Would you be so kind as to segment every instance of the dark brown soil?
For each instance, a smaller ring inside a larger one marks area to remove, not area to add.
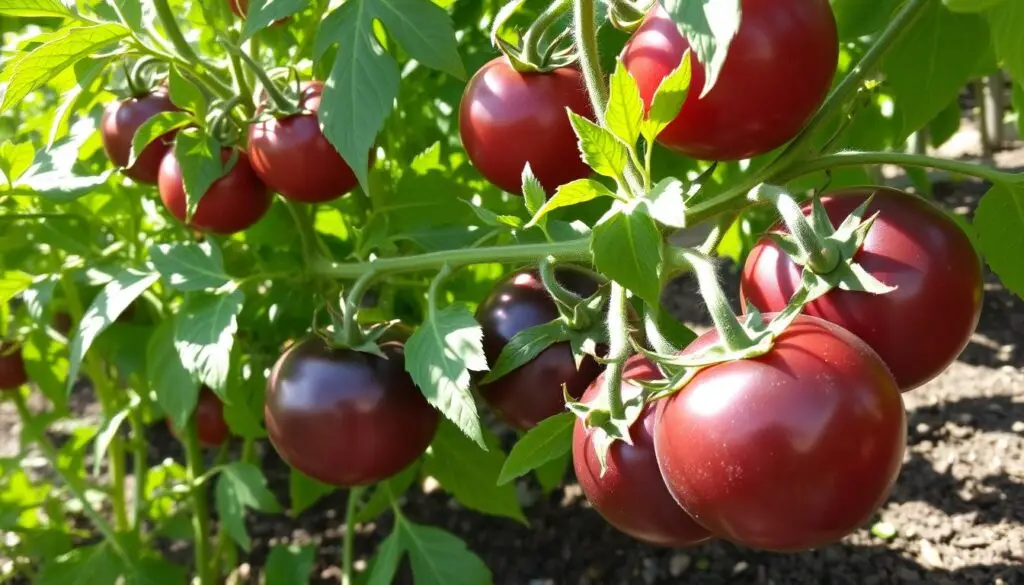
[[[907,395],[910,445],[896,489],[875,520],[895,527],[896,535],[887,540],[872,535],[869,525],[833,547],[796,555],[767,554],[719,542],[687,550],[665,550],[645,546],[615,531],[589,508],[575,483],[543,498],[528,482],[521,486],[530,527],[465,511],[440,491],[411,493],[403,510],[416,522],[445,527],[461,537],[491,567],[496,585],[741,584],[812,585],[963,584],[1024,585],[1024,301],[1006,291],[990,275],[984,312],[978,332],[959,361],[937,380]],[[249,518],[254,545],[234,577],[236,583],[254,583],[271,545],[287,542],[312,542],[318,546],[318,562],[311,583],[338,583],[345,493],[331,495],[298,518],[259,516]],[[708,326],[690,280],[672,283],[666,299],[680,318],[700,329]],[[950,208],[970,213],[985,188],[979,183],[937,184],[936,195]],[[258,448],[272,487],[283,504],[288,503],[288,470],[265,443]],[[391,520],[386,514],[378,523],[359,527],[356,552],[363,564],[390,528]],[[153,462],[168,456],[181,458],[181,451],[162,425],[152,427]],[[0,412],[4,451],[15,443],[19,425],[6,409]],[[723,266],[722,275],[728,290],[735,290],[735,268]],[[172,554],[178,561],[189,562],[187,549]],[[402,572],[399,583],[412,583],[407,571]]]

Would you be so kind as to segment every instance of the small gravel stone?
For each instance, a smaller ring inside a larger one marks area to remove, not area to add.
[[[682,553],[677,553],[671,557],[669,565],[669,572],[672,577],[678,577],[688,570],[692,563],[692,559],[689,555]]]

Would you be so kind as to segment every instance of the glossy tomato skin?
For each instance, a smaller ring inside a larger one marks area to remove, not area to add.
[[[838,324],[866,342],[885,360],[903,391],[918,387],[942,373],[965,348],[979,321],[983,300],[982,264],[969,239],[954,221],[933,205],[920,198],[889,188],[866,187],[846,189],[822,196],[822,202],[835,227],[871,194],[873,199],[866,216],[880,212],[855,260],[879,280],[898,289],[883,295],[836,290],[806,306],[805,313]],[[780,311],[799,285],[802,270],[769,239],[765,237],[754,247],[745,264],[741,280],[741,296],[763,311]]]
[[[125,168],[129,161],[133,137],[141,125],[157,114],[177,110],[164,89],[158,89],[150,93],[109,104],[104,111],[100,124],[102,144],[109,159],[122,170],[125,175],[139,182],[151,184],[156,184],[162,159],[171,146],[175,132],[169,132],[149,144],[131,167]]]
[[[658,141],[665,146],[696,159],[723,161],[744,159],[768,152],[793,139],[823,102],[831,86],[838,64],[837,25],[828,0],[741,0],[742,21],[714,88],[701,99],[705,81],[704,69],[691,51],[692,81],[687,99],[679,115],[659,136]],[[645,104],[649,108],[660,82],[678,66],[689,45],[659,2],[626,46],[622,56],[624,64],[637,81]]]
[[[194,415],[199,439],[201,444],[205,447],[217,447],[224,443],[230,435],[230,431],[223,414],[223,403],[210,388],[204,386],[201,390]]]
[[[238,151],[238,157],[231,170],[213,184],[202,198],[191,221],[186,224],[196,229],[222,235],[230,235],[247,229],[261,219],[271,205],[271,196],[266,186],[253,171],[248,157],[244,151]],[[181,167],[172,150],[165,156],[160,168],[159,185],[160,196],[166,208],[180,221],[185,222],[186,214],[186,196],[183,184]],[[231,155],[231,149],[225,147],[222,151],[222,160],[227,161]]]
[[[578,69],[571,67],[560,68],[546,73],[519,73],[504,56],[486,63],[471,79],[464,93],[460,106],[460,135],[471,162],[488,181],[509,193],[521,194],[523,170],[528,162],[550,197],[559,185],[590,175],[590,168],[581,160],[576,139],[565,109],[593,120],[594,115],[587,96],[583,78]]]
[[[577,400],[603,369],[592,357],[585,358],[578,370],[569,342],[560,342],[551,345],[530,362],[489,383],[477,386],[481,396],[512,425],[522,430],[528,430],[544,419],[564,411],[565,405],[562,384],[566,384],[568,393]],[[536,268],[514,273],[498,284],[477,308],[476,318],[483,328],[483,348],[489,364],[494,365],[506,345],[519,331],[555,320],[559,315],[555,302],[547,292]],[[599,283],[587,273],[568,267],[557,267],[555,277],[562,286],[582,297],[592,296],[599,287]]]
[[[15,342],[7,341],[0,341],[0,390],[16,390],[28,382],[28,377],[23,358],[21,346]]]
[[[836,541],[865,524],[888,496],[901,468],[906,442],[906,416],[899,388],[883,362],[865,343],[838,326],[813,317],[800,316],[777,340],[773,350],[761,357],[715,365],[702,370],[681,391],[659,404],[654,433],[655,448],[662,476],[677,501],[715,535],[752,548],[786,552],[816,548]],[[692,353],[718,339],[714,330],[695,341],[684,353]]]
[[[380,346],[385,358],[346,349],[331,349],[319,337],[298,342],[284,353],[273,368],[267,387],[265,419],[269,437],[280,455],[288,464],[309,476],[328,484],[344,487],[371,484],[390,477],[415,461],[430,444],[439,423],[439,413],[429,405],[404,368],[404,345],[399,342],[384,342]]]
[[[281,119],[274,118],[251,125],[249,131],[249,155],[254,170],[264,183],[287,199],[305,203],[318,203],[333,200],[351,191],[357,184],[356,176],[337,151],[322,134],[317,116],[323,89],[322,81],[309,81],[302,86],[299,107],[304,111]]]
[[[637,539],[657,546],[674,547],[690,546],[709,540],[711,533],[695,521],[673,498],[666,486],[657,463],[653,439],[656,405],[650,404],[630,429],[633,446],[617,440],[608,450],[606,474],[601,477],[601,468],[592,440],[593,431],[585,429],[581,421],[577,420],[573,436],[573,462],[576,476],[585,495],[596,510],[611,524],[621,531]],[[624,371],[624,384],[631,380],[655,380],[661,377],[656,367],[643,356],[635,355],[626,363]],[[599,395],[604,379],[603,373],[584,393],[582,401],[588,404]]]

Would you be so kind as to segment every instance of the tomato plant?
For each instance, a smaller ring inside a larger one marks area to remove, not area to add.
[[[888,0],[869,12],[851,2],[730,0],[444,2],[433,0],[251,1],[139,0],[5,0],[0,6],[0,396],[22,419],[8,459],[0,458],[0,528],[6,535],[2,577],[16,583],[62,583],[81,574],[96,583],[223,584],[249,565],[254,581],[290,585],[337,564],[344,584],[393,582],[405,562],[416,584],[484,585],[516,579],[479,557],[484,543],[461,522],[422,524],[424,498],[531,527],[531,481],[548,492],[565,484],[569,461],[594,509],[616,528],[647,543],[680,547],[723,538],[747,547],[789,551],[832,544],[882,507],[898,474],[907,432],[900,392],[934,379],[956,359],[977,326],[985,281],[1024,294],[1020,173],[930,154],[961,126],[960,92],[973,80],[1005,69],[1022,94],[1018,35],[1024,17],[1012,1]],[[938,210],[929,169],[990,184],[973,215]],[[338,535],[290,546],[287,521],[340,524]],[[745,266],[738,317],[719,282],[718,260]],[[704,306],[714,327],[700,339],[675,317],[678,306]],[[699,293],[666,303],[666,284],[691,273]],[[898,193],[884,185],[898,168],[911,184]],[[167,448],[165,424],[181,448]],[[20,461],[45,461],[27,473]]]

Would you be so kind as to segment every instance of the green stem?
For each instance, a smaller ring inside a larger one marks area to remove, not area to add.
[[[863,82],[909,26],[921,15],[931,0],[908,0],[870,49],[830,95],[826,102],[801,133],[778,158],[717,195],[705,201],[694,204],[687,212],[688,225],[695,225],[728,210],[736,205],[736,200],[744,196],[755,186],[765,182],[782,183],[772,177],[788,175],[788,169],[796,164],[806,154],[804,150],[814,134],[835,112],[840,111],[861,86]]]
[[[539,44],[543,36],[563,15],[570,6],[571,0],[556,0],[550,4],[546,10],[540,14],[527,30],[522,39],[523,51],[523,57],[525,61],[538,65],[543,65],[537,61],[542,54]]]
[[[563,287],[558,281],[555,274],[556,262],[555,258],[548,256],[543,259],[539,266],[539,272],[542,281],[545,287],[554,300],[565,307],[570,309],[578,304],[582,301],[581,297]]]
[[[248,82],[245,72],[238,54],[232,52],[230,56],[231,68],[237,94],[241,99],[249,114],[254,113],[253,91]]]
[[[359,344],[358,313],[361,306],[361,302],[366,292],[378,275],[375,271],[371,269],[358,278],[345,300],[346,306],[343,328],[343,339],[345,343],[351,347]]]
[[[224,566],[223,561],[227,548],[231,543],[229,534],[222,524],[218,530],[215,547],[211,560],[213,567],[213,574],[219,580],[223,575]],[[240,461],[244,463],[250,463],[254,455],[254,447],[255,441],[249,437],[244,440],[240,457]],[[223,449],[218,455],[216,466],[222,465],[226,459],[228,451]]]
[[[251,57],[239,48],[229,43],[229,51],[235,56],[243,61],[249,68],[260,82],[264,90],[267,94],[272,102],[280,112],[291,112],[296,109],[296,105],[291,102],[280,90],[274,83],[267,72]]]
[[[300,242],[302,249],[302,256],[307,267],[313,265],[316,257],[316,252],[314,248],[315,229],[310,224],[307,217],[298,206],[299,205],[291,201],[285,201],[285,205],[292,216],[300,237]]]
[[[200,59],[184,36],[175,19],[174,14],[169,4],[168,0],[153,0],[153,4],[158,18],[163,26],[172,44],[181,57],[193,63],[200,64]]]
[[[185,433],[186,460],[187,464],[186,477],[190,487],[193,504],[194,559],[198,581],[198,585],[214,585],[215,581],[212,577],[211,572],[209,541],[209,514],[207,496],[206,482],[196,482],[197,478],[202,477],[204,470],[203,455],[197,432],[194,416],[188,423]]]
[[[841,258],[837,250],[815,232],[800,206],[787,191],[781,188],[766,185],[762,185],[752,191],[750,198],[755,201],[766,201],[774,205],[793,238],[795,244],[807,261],[807,267],[817,274],[826,274],[834,270],[840,262]]]
[[[371,269],[380,274],[438,269],[447,264],[454,268],[472,264],[491,263],[517,263],[536,262],[538,258],[552,256],[561,261],[589,261],[591,257],[589,237],[570,241],[536,244],[500,246],[452,250],[399,257],[377,259],[369,262],[339,263],[321,259],[314,262],[312,272],[321,276],[339,279],[357,279]]]
[[[342,585],[353,585],[355,576],[354,567],[355,516],[358,504],[364,491],[363,487],[355,487],[350,489],[348,496],[346,511],[346,524],[345,539],[343,549],[343,564]]]
[[[675,248],[671,252],[678,256],[675,261],[681,261],[689,264],[697,278],[700,291],[708,311],[725,347],[732,351],[749,347],[754,343],[731,309],[728,300],[723,291],[713,264],[708,257],[695,250],[684,248]]]
[[[54,471],[66,486],[75,498],[81,502],[83,511],[99,532],[121,558],[131,566],[135,565],[134,559],[128,555],[126,549],[122,543],[119,536],[107,521],[91,506],[86,497],[86,486],[80,482],[80,478],[72,474],[68,474],[58,465],[59,455],[54,445],[44,433],[34,423],[34,417],[27,407],[25,399],[20,390],[11,393],[12,398],[23,424],[28,431],[30,436],[35,442]]]
[[[1019,179],[1018,175],[982,165],[954,160],[943,159],[924,155],[890,152],[866,152],[850,151],[829,155],[814,159],[795,165],[782,174],[782,178],[787,181],[820,171],[832,168],[850,166],[891,164],[895,165],[937,169],[975,177],[995,183],[999,183]]]
[[[428,305],[428,312],[429,318],[433,319],[436,315],[438,308],[440,304],[439,300],[441,288],[447,279],[454,273],[455,269],[450,264],[445,263],[430,284],[427,297]]]
[[[607,323],[609,338],[609,363],[606,370],[606,390],[608,394],[609,410],[612,417],[616,419],[624,419],[626,415],[622,394],[622,379],[625,362],[628,358],[630,349],[627,306],[626,289],[617,283],[612,281],[611,292],[608,306]]]
[[[129,408],[129,421],[132,439],[132,451],[134,474],[134,493],[133,528],[140,543],[143,529],[145,504],[145,490],[148,473],[147,455],[148,447],[145,435],[145,427],[142,417],[141,406]]]

